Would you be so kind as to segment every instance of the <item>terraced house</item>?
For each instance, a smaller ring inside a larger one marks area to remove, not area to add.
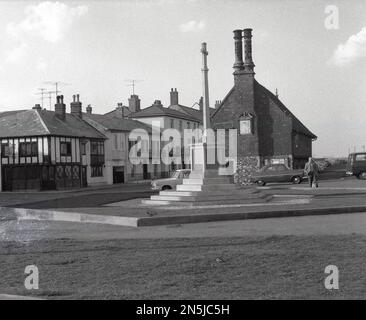
[[[79,95],[76,95],[70,105],[71,112],[66,114],[66,106],[63,100],[63,96],[58,96],[54,111],[42,110],[38,104],[32,110],[20,110],[0,113],[1,169],[1,181],[0,185],[2,191],[32,190],[44,190],[76,188],[106,183],[105,170],[105,154],[104,147],[106,136],[94,128],[82,119],[82,105],[79,99]]]
[[[138,132],[142,131],[149,136],[144,136],[145,140],[141,142],[144,151],[151,152],[145,149],[150,145],[151,135],[151,127],[140,122],[123,117],[123,113],[118,112],[122,106],[118,106],[115,111],[106,115],[98,114],[94,114],[91,106],[87,106],[85,114],[83,114],[83,120],[88,123],[107,137],[105,144],[105,173],[108,184],[114,184],[123,183],[131,181],[151,179],[153,170],[151,163],[142,163],[136,164],[131,162],[129,158],[129,153],[131,146],[137,142],[129,141],[129,136],[131,131],[135,130]],[[159,177],[159,172],[154,172],[155,176]]]
[[[174,159],[170,164],[162,163],[155,165],[155,171],[161,171],[163,176],[169,176],[174,170],[182,168],[189,168],[189,144],[184,142],[184,129],[191,129],[193,130],[202,128],[202,103],[198,103],[196,108],[185,106],[179,103],[179,97],[177,89],[171,88],[170,95],[170,103],[168,107],[163,106],[160,100],[155,100],[151,106],[143,109],[133,109],[133,112],[128,115],[130,118],[143,123],[151,127],[154,126],[159,127],[162,132],[167,129],[175,129],[180,133],[182,138],[179,163],[175,163]],[[161,147],[163,149],[165,144],[162,140]],[[192,143],[197,138],[198,136],[193,138]],[[215,109],[211,109],[212,113]]]

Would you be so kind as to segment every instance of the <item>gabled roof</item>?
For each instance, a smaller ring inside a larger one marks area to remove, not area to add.
[[[105,139],[106,137],[101,133],[95,129],[86,122],[76,116],[65,113],[65,120],[60,119],[54,111],[40,110],[33,110],[23,110],[0,113],[0,137],[18,137],[41,136],[48,135],[72,137],[79,137]]]
[[[265,95],[274,101],[280,109],[288,114],[292,119],[293,127],[293,131],[297,132],[310,137],[315,140],[318,137],[312,133],[282,102],[278,99],[278,97],[271,92],[266,88],[260,84],[255,80],[254,81],[255,90],[262,92]],[[223,106],[224,106],[226,101],[229,97],[234,91],[235,87],[233,87],[228,93],[223,100],[218,108],[217,108],[211,113],[211,117],[214,116],[217,111]]]
[[[260,90],[274,101],[275,101],[281,110],[289,114],[291,117],[293,121],[293,131],[297,132],[310,137],[313,139],[315,139],[318,137],[312,133],[292,112],[280,101],[278,97],[271,92],[266,88],[260,84],[256,81],[255,82],[255,87]]]
[[[46,128],[38,114],[35,110],[21,110],[19,111],[14,111],[4,112],[0,113],[0,137],[10,137],[31,136],[48,135],[49,133],[48,129]]]
[[[117,117],[121,115],[122,113],[126,116],[127,116],[132,113],[129,108],[130,107],[125,106],[121,106],[121,108],[120,110],[117,108],[104,114],[106,116],[117,116]]]
[[[185,106],[179,104],[177,105],[171,105],[167,108],[175,110],[180,111],[197,119],[197,121],[202,122],[203,122],[203,112],[200,110]],[[210,108],[210,116],[212,115],[215,110],[214,108]]]
[[[193,121],[200,121],[195,117],[190,114],[185,113],[170,108],[166,108],[160,105],[155,104],[147,108],[141,109],[139,112],[133,113],[128,116],[131,118],[136,118],[155,117],[159,117],[166,116],[176,118]]]
[[[92,114],[88,114],[84,113],[83,117],[86,121],[90,120],[98,123],[107,130],[116,131],[124,131],[129,132],[135,129],[143,129],[151,133],[151,127],[141,122],[134,120],[126,118],[114,117],[110,115]]]

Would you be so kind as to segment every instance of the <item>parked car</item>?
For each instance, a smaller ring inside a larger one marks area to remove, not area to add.
[[[346,175],[351,176],[355,176],[359,179],[361,179],[366,180],[366,154],[365,152],[363,153],[352,153],[349,155],[346,170]]]
[[[177,185],[181,184],[183,183],[183,179],[188,178],[190,173],[190,169],[182,169],[174,171],[170,178],[152,180],[151,185],[151,189],[156,190],[168,190],[175,189]]]
[[[288,168],[285,164],[270,164],[265,166],[257,172],[252,175],[252,182],[256,183],[261,186],[263,186],[267,183],[274,182],[291,182],[295,184],[299,184],[306,178],[302,169],[293,170]]]

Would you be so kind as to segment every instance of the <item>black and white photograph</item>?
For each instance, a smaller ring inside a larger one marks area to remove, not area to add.
[[[133,319],[194,319],[198,318],[231,319],[235,311],[234,303],[240,300],[365,300],[366,293],[366,2],[362,0],[79,0],[0,0],[0,300],[117,300],[125,304]]]

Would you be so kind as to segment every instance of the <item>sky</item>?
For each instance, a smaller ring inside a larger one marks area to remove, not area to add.
[[[178,88],[180,104],[192,106],[202,94],[200,46],[202,42],[207,42],[211,106],[217,100],[222,100],[233,85],[234,44],[232,31],[236,29],[253,28],[253,57],[257,81],[273,92],[278,88],[279,98],[318,138],[313,144],[315,156],[346,156],[350,150],[362,151],[366,143],[366,6],[363,1],[333,1],[259,0],[255,1],[215,0],[195,0],[33,1],[0,1],[0,111],[31,108],[40,101],[39,88],[54,90],[47,82],[61,81],[60,89],[68,105],[74,94],[79,93],[84,107],[91,103],[94,113],[105,113],[116,107],[118,102],[128,103],[128,98],[132,92],[128,80],[137,79],[135,91],[141,98],[142,107],[148,107],[156,100],[161,100],[164,106],[169,106],[169,88]],[[49,101],[45,98],[44,107],[49,108]]]

